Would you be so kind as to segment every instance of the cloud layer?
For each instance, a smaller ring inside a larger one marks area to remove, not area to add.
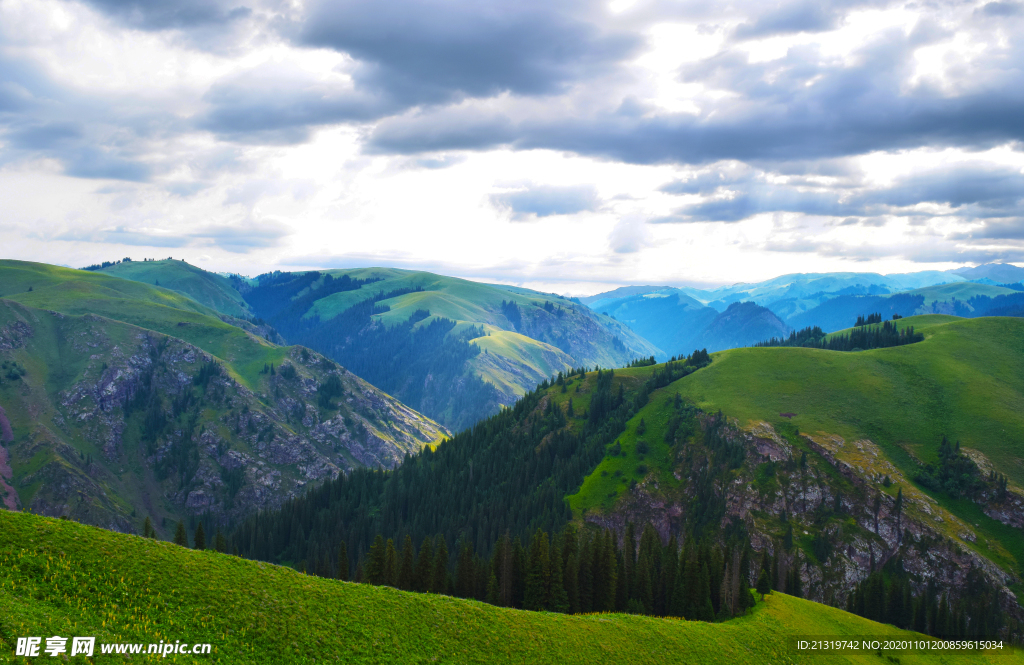
[[[495,4],[463,0],[313,0],[305,4],[224,0],[40,0],[0,5],[0,170],[38,179],[97,183],[91,193],[61,202],[47,215],[26,212],[11,223],[60,242],[116,247],[185,247],[286,262],[275,253],[295,242],[296,256],[316,253],[306,244],[331,235],[339,223],[386,223],[397,242],[412,237],[418,203],[390,200],[446,192],[439,218],[496,229],[511,220],[522,235],[581,219],[593,227],[592,254],[611,267],[700,241],[725,258],[735,246],[764,257],[783,251],[829,260],[874,261],[889,257],[916,263],[955,263],[1020,257],[1024,231],[1024,4],[1009,1],[932,4],[855,0],[707,3],[642,0],[622,7],[586,0]],[[368,239],[366,247],[332,247],[332,255],[378,255]],[[533,260],[540,266],[567,251],[559,246]]]

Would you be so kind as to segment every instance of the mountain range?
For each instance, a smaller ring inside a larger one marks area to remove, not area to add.
[[[852,326],[858,316],[879,312],[890,318],[894,314],[905,316],[930,313],[949,313],[967,317],[990,315],[1020,315],[1024,310],[1020,284],[1024,279],[1024,269],[1010,264],[988,264],[978,267],[947,272],[931,271],[886,275],[874,273],[808,273],[785,275],[757,283],[743,283],[707,290],[685,287],[631,286],[582,298],[581,302],[628,325],[657,347],[659,359],[705,347],[712,351],[745,346],[809,326],[819,326],[828,333]],[[758,309],[748,307],[742,319],[732,318],[734,323],[723,336],[712,324],[716,316],[735,303],[754,303]],[[774,319],[761,309],[769,310]]]

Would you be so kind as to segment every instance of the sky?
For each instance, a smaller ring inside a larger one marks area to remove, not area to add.
[[[0,0],[0,257],[78,266],[122,258],[181,258],[206,269],[252,275],[274,270],[394,266],[579,295],[631,284],[707,286],[764,279],[791,272],[905,272],[1024,260],[1024,8],[1022,2],[877,2],[869,0],[693,1],[417,0]]]

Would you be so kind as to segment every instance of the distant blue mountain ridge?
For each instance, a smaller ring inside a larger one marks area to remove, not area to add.
[[[926,313],[945,313],[968,317],[992,315],[1024,316],[1024,269],[1011,264],[988,264],[972,268],[893,274],[843,272],[787,274],[757,283],[740,283],[713,289],[663,286],[629,286],[578,299],[596,311],[614,317],[660,349],[659,359],[705,347],[710,351],[749,345],[815,324],[828,332],[851,327],[858,316],[879,312],[886,318]]]

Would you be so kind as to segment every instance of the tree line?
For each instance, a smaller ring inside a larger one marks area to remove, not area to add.
[[[901,329],[895,321],[886,321],[879,325],[859,324],[847,334],[834,334],[830,336],[817,326],[810,327],[791,332],[788,338],[773,338],[755,344],[754,347],[796,347],[813,348],[837,351],[856,351],[899,346],[923,341],[925,335],[915,332],[913,326],[905,326]]]
[[[723,546],[690,538],[681,548],[674,535],[666,543],[649,523],[640,532],[630,522],[621,545],[615,532],[609,529],[583,528],[568,522],[559,533],[537,529],[526,544],[506,531],[490,548],[490,557],[479,556],[470,540],[461,538],[450,553],[444,534],[424,537],[418,549],[407,533],[400,548],[379,534],[352,572],[347,546],[342,541],[334,557],[321,559],[306,573],[418,592],[451,595],[519,609],[565,613],[614,612],[677,617],[703,621],[724,620],[745,613],[754,603],[750,585],[752,551],[745,535]],[[770,557],[761,562],[770,567]]]

